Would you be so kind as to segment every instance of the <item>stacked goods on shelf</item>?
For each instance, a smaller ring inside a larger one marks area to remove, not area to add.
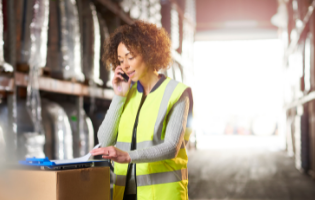
[[[148,21],[149,17],[149,0],[139,0],[141,1],[137,1],[139,2],[138,5],[140,8],[140,14],[139,19],[144,21]]]
[[[312,34],[310,33],[308,33],[305,41],[304,56],[304,94],[308,94],[311,90],[311,65],[313,64],[311,64],[313,57],[312,55],[311,57],[312,45]]]
[[[73,140],[71,128],[68,117],[64,110],[61,106],[56,103],[43,99],[42,102],[42,109],[43,125],[45,132],[46,139],[45,144],[45,155],[50,159],[56,159],[60,160],[73,158]]]
[[[88,1],[84,0],[77,0],[79,13],[80,25],[81,39],[83,72],[86,80],[92,81],[94,83],[99,85],[103,85],[103,83],[100,79],[100,62],[99,64],[100,56],[101,43],[100,32],[100,27],[99,22],[95,8],[94,4]]]
[[[170,35],[172,43],[172,47],[173,49],[177,49],[180,48],[181,44],[180,37],[180,21],[179,14],[175,5],[172,5],[171,8],[171,28],[171,33]]]
[[[149,15],[148,22],[156,24],[159,28],[160,27],[162,26],[161,21],[162,16],[161,15],[161,7],[160,0],[149,0]]]
[[[33,123],[29,113],[27,109],[26,102],[25,100],[21,100],[17,101],[17,114],[18,112],[16,124],[17,125],[18,141],[18,154],[21,159],[25,158],[26,157],[41,157],[39,158],[45,157],[44,152],[45,137],[43,133],[39,134],[36,132],[35,127]]]
[[[135,19],[139,19],[145,21],[156,24],[157,26],[161,27],[161,8],[160,1],[158,0],[123,0],[120,5],[125,12],[129,14],[131,18]]]
[[[94,112],[89,114],[89,116],[92,122],[94,131],[95,131],[94,134],[94,144],[98,144],[99,143],[97,135],[98,130],[102,123],[104,119],[107,112],[107,109],[98,109],[100,110],[95,110]]]
[[[84,81],[84,76],[82,72],[81,53],[81,48],[80,35],[78,13],[76,1],[70,0],[57,0],[55,1],[50,1],[50,6],[48,44],[48,54],[47,65],[50,69],[52,77],[64,79],[74,79],[78,81]]]
[[[17,51],[17,62],[19,65],[21,70],[26,71],[28,70],[29,61],[30,57],[31,43],[31,39],[30,26],[32,22],[33,12],[33,8],[35,1],[36,0],[22,0],[17,3],[17,18],[16,20],[18,25],[17,27],[18,41],[20,45],[18,46]]]
[[[134,19],[139,19],[141,15],[141,0],[130,0],[131,3],[132,1],[130,8],[130,17]],[[125,0],[123,1],[127,1],[129,0]]]
[[[171,67],[168,69],[167,68],[166,75],[166,76],[172,79],[175,79],[174,72],[174,70],[173,66],[169,66]]]
[[[289,57],[289,65],[287,69],[286,70],[288,74],[290,82],[287,83],[291,85],[291,92],[290,90],[291,96],[291,100],[295,100],[302,97],[303,95],[302,89],[301,80],[303,76],[303,59],[304,43],[300,43],[298,47]]]
[[[130,13],[130,10],[133,4],[133,1],[131,0],[122,0],[120,3],[121,8],[122,8],[125,13]]]
[[[4,135],[9,133],[8,120],[8,110],[7,106],[4,102],[0,102],[0,161],[4,161],[6,157],[5,152],[6,139],[7,135]]]
[[[98,18],[100,27],[101,45],[101,55],[105,54],[104,53],[105,44],[106,40],[110,37],[109,31],[106,23],[102,16],[98,12]],[[98,62],[100,62],[100,77],[103,82],[105,87],[111,87],[111,81],[114,74],[112,70],[108,71],[106,68],[106,63],[103,62],[102,59]]]
[[[183,82],[182,70],[180,65],[175,61],[173,61],[173,65],[174,75],[175,76],[174,79],[180,82]]]
[[[61,107],[62,106],[66,113],[68,117],[72,132],[73,140],[73,156],[76,157],[80,157],[86,155],[94,146],[94,132],[93,125],[90,118],[87,116],[83,108],[80,111],[80,117],[78,113],[76,106],[72,104],[68,103],[60,103]],[[77,123],[79,122],[78,116],[79,116],[82,120],[82,126],[83,126],[80,132],[78,132],[78,125]]]
[[[0,1],[0,73],[3,72],[13,72],[13,67],[5,61],[4,54],[4,42],[3,37],[4,23],[3,23],[4,21],[2,5],[2,1]]]
[[[46,65],[47,53],[47,38],[48,30],[49,8],[49,0],[40,0],[42,1],[37,1],[33,4],[32,21],[30,25],[30,42],[28,63],[30,67],[29,74],[29,78],[27,88],[27,109],[31,117],[32,121],[34,125],[34,133],[26,135],[26,144],[35,152],[42,151],[42,147],[45,141],[44,132],[42,125],[41,107],[41,103],[39,89],[39,77],[41,72],[40,69]],[[36,157],[43,157],[40,154]],[[37,146],[34,144],[38,144]]]
[[[194,27],[196,23],[196,18],[195,1],[193,0],[186,0],[185,3],[184,10],[183,8],[185,17],[189,19],[189,21],[187,20],[183,20],[183,36],[182,49],[182,53],[183,63],[185,64],[184,69],[183,78],[183,82],[188,85],[192,86],[194,81],[193,80],[193,73],[194,75],[193,68],[193,52],[194,46],[193,48],[194,41],[195,27]]]
[[[185,17],[187,17],[194,23],[196,23],[196,11],[195,0],[184,0],[186,1],[185,10]]]

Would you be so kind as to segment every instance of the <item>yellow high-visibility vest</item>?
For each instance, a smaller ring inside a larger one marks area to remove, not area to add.
[[[188,177],[187,164],[188,160],[185,147],[192,129],[186,129],[185,138],[178,153],[176,158],[147,163],[136,163],[136,170],[137,194],[137,200],[188,200]],[[173,80],[166,78],[160,86],[154,91],[147,95],[146,99],[142,106],[139,114],[136,139],[136,143],[137,149],[142,149],[163,143],[165,135],[165,130],[169,112],[173,106],[179,99],[184,91],[188,90],[191,97],[191,90],[183,84]],[[141,84],[135,83],[131,88],[128,94],[121,117],[119,125],[116,147],[125,151],[130,151],[134,126],[143,93],[143,89]],[[122,200],[124,195],[125,187],[127,178],[128,164],[115,163],[115,167],[114,171],[116,176],[113,192],[113,200]]]

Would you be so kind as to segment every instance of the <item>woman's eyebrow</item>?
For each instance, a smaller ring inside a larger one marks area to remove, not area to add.
[[[124,55],[126,56],[131,53],[129,52]],[[119,56],[118,54],[118,58],[121,58],[120,54]]]

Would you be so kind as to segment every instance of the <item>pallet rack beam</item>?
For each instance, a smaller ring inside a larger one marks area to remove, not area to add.
[[[297,100],[296,100],[285,106],[286,110],[294,108],[300,105],[302,105],[313,100],[315,100],[315,91],[314,91],[312,92],[311,92],[307,95]]]
[[[114,94],[113,90],[94,87],[88,86],[80,83],[74,82],[55,79],[48,77],[40,77],[39,80],[39,89],[43,91],[47,91],[52,92],[72,95],[79,96],[92,96],[92,95],[97,98],[103,99],[110,100],[113,98]],[[27,87],[28,83],[28,76],[29,75],[17,72],[14,75],[16,80],[15,85],[18,86],[23,87]],[[4,79],[3,83],[9,83],[13,82],[13,81],[12,77],[10,80]],[[6,89],[14,90],[13,89],[12,85]],[[0,76],[0,86],[2,85],[1,78]]]

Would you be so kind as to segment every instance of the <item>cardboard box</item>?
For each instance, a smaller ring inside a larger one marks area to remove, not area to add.
[[[68,170],[49,171],[45,170],[8,170],[0,172],[0,199],[3,200],[77,200],[110,200],[110,171],[109,167],[95,167],[91,168]]]

